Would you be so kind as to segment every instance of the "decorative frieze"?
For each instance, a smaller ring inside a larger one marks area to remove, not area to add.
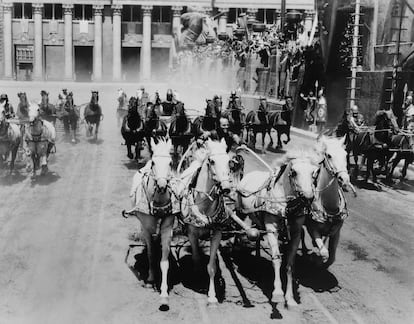
[[[94,16],[101,16],[103,15],[103,11],[104,7],[103,5],[94,5],[93,8],[93,12]]]
[[[73,13],[74,5],[72,4],[63,4],[62,6],[64,15],[72,15]]]
[[[152,14],[152,12],[153,6],[151,5],[143,5],[142,8],[142,12],[144,16],[148,16]]]
[[[32,6],[33,10],[33,14],[35,15],[39,14],[37,15],[42,15],[43,13],[43,3],[33,3]]]
[[[116,4],[118,5],[112,5],[112,6],[111,9],[112,7],[113,16],[121,16],[122,14],[122,5]]]

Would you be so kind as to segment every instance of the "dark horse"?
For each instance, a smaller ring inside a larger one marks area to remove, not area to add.
[[[90,101],[85,108],[84,113],[84,118],[87,124],[87,136],[92,136],[92,133],[95,125],[94,139],[97,140],[99,127],[101,121],[103,117],[101,106],[98,103],[99,99],[99,95],[98,91],[92,91],[91,99]]]
[[[245,121],[246,117],[243,111],[244,107],[242,106],[241,99],[237,97],[234,101],[230,102],[230,103],[228,107],[221,115],[229,120],[229,131],[230,131],[234,134],[239,135],[237,136],[242,137],[245,125]]]
[[[158,117],[156,106],[149,102],[147,103],[147,107],[145,115],[146,116],[145,121],[144,128],[145,136],[151,154],[152,155],[150,141],[152,137],[157,145],[158,139],[166,137],[167,133],[167,127],[164,121],[160,120],[159,115]]]
[[[282,146],[281,135],[285,134],[287,138],[283,143],[286,144],[290,141],[291,116],[291,111],[287,110],[283,110],[281,111],[275,111],[269,113],[269,125],[270,123],[269,132],[270,142],[269,146],[273,146],[273,140],[270,132],[271,128],[275,129],[277,133],[277,144],[276,148],[281,150]]]
[[[78,122],[80,115],[79,108],[74,105],[73,98],[73,93],[69,92],[66,97],[66,98],[62,103],[59,113],[63,122],[66,137],[69,137],[72,131],[72,143],[76,143],[77,140],[76,135]]]
[[[387,174],[387,180],[391,181],[394,169],[398,164],[401,160],[404,160],[404,165],[401,171],[401,179],[405,178],[409,164],[414,162],[414,134],[410,133],[403,132],[392,136],[391,141],[391,148],[396,150],[395,157],[389,161],[390,167]]]
[[[367,160],[367,170],[365,178],[365,181],[368,181],[370,173],[372,174],[373,182],[376,183],[377,181],[376,175],[374,171],[374,161],[376,160],[380,161],[380,165],[386,165],[386,161],[388,161],[390,152],[389,150],[391,143],[392,134],[398,130],[398,126],[395,118],[390,110],[380,110],[376,113],[375,120],[375,131],[363,131],[357,134],[352,142],[352,151],[356,162],[355,165],[354,177],[357,178],[359,170],[357,160],[358,155],[363,154]]]
[[[196,138],[200,137],[205,131],[217,130],[219,126],[219,122],[221,115],[219,108],[212,99],[206,99],[207,105],[205,109],[205,116],[199,116],[193,121],[192,132]]]
[[[193,136],[192,131],[191,133],[192,128],[192,124],[190,119],[187,115],[185,111],[184,105],[182,102],[178,102],[175,106],[173,114],[173,118],[170,125],[169,130],[169,137],[171,138],[174,149],[174,156],[178,157],[179,152],[178,151],[178,147],[182,148],[182,155],[186,151],[188,147]]]
[[[145,136],[144,129],[144,123],[138,111],[138,102],[135,97],[131,97],[129,101],[128,109],[128,113],[123,119],[121,129],[121,133],[125,141],[127,148],[127,154],[128,158],[133,159],[133,154],[131,148],[134,144],[135,148],[135,158],[136,160],[140,159],[140,151],[142,148],[142,142]]]
[[[270,132],[268,113],[266,106],[261,104],[257,111],[253,110],[248,113],[246,117],[247,139],[247,143],[250,136],[250,142],[253,149],[255,148],[256,139],[257,133],[262,133],[262,153],[265,154],[265,135]]]
[[[42,90],[40,94],[41,94],[41,102],[39,105],[40,112],[40,116],[42,119],[47,121],[51,123],[55,126],[56,120],[56,107],[52,104],[49,101],[49,93],[44,90]]]

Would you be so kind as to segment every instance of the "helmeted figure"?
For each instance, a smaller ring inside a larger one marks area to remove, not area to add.
[[[237,95],[235,90],[233,90],[230,95],[229,102],[227,108],[228,109],[233,109],[237,107],[236,100],[236,99],[240,98]]]
[[[357,134],[360,132],[361,125],[362,127],[364,123],[364,120],[363,115],[359,113],[359,111],[358,106],[354,105],[352,108],[350,113],[348,117],[348,129]]]
[[[173,101],[173,97],[174,95],[172,89],[168,89],[166,95],[166,100],[167,102],[171,102]]]
[[[5,118],[8,119],[13,118],[15,117],[15,113],[13,107],[9,102],[7,94],[1,94],[0,97],[0,104],[3,104],[4,102],[4,108]]]
[[[145,107],[147,103],[148,101],[149,103],[149,94],[145,91],[145,87],[143,86],[141,86],[139,91],[137,93],[138,103],[138,107]]]
[[[411,132],[414,133],[414,110],[413,97],[411,96],[407,96],[406,101],[406,107],[404,110],[404,128],[405,128]]]

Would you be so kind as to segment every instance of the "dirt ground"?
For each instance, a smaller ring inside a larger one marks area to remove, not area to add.
[[[171,270],[170,312],[158,311],[158,292],[144,287],[125,262],[131,234],[138,230],[138,220],[121,218],[121,210],[130,207],[129,191],[132,178],[138,166],[129,160],[115,121],[116,91],[121,85],[115,84],[73,84],[65,85],[74,92],[75,103],[87,102],[92,88],[100,90],[100,101],[105,115],[97,144],[88,140],[82,125],[78,144],[67,143],[58,133],[57,152],[50,159],[49,174],[32,181],[20,161],[16,176],[9,177],[1,170],[0,179],[0,323],[80,323],[270,323],[282,318],[285,323],[414,323],[414,174],[409,172],[409,179],[393,188],[383,186],[381,193],[369,187],[358,188],[358,198],[347,195],[350,215],[343,227],[336,261],[327,272],[317,269],[309,258],[297,255],[300,305],[293,309],[269,303],[268,298],[272,276],[271,263],[264,252],[260,259],[249,253],[236,253],[232,255],[238,278],[254,308],[242,307],[240,294],[228,268],[221,262],[220,266],[226,285],[225,300],[215,308],[207,307],[207,295],[198,293],[191,282],[191,269],[189,256],[182,250],[180,268],[172,263]],[[8,94],[13,104],[17,105],[17,92],[25,90],[32,100],[40,98],[40,89],[49,90],[54,101],[62,85],[58,83],[1,83],[1,89]],[[203,98],[213,94],[211,90],[197,89],[189,94],[185,87],[177,87],[183,101],[196,108],[203,107]],[[295,137],[287,148],[312,145],[311,140]],[[168,85],[147,85],[150,93],[157,89],[164,93]],[[139,266],[143,259],[139,248],[131,251]],[[270,163],[282,154],[269,152],[263,157]],[[248,158],[247,171],[262,167],[255,161]],[[123,85],[129,96],[139,86]]]

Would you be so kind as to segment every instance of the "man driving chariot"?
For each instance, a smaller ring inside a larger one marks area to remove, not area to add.
[[[9,100],[7,94],[1,94],[0,97],[0,104],[4,105],[4,111],[5,117],[6,119],[10,119],[15,118],[15,114],[13,106],[10,103],[9,105]]]
[[[404,122],[403,120],[404,128],[407,129],[410,133],[414,133],[414,110],[413,97],[410,95],[408,95],[406,99],[406,107],[404,110]]]

